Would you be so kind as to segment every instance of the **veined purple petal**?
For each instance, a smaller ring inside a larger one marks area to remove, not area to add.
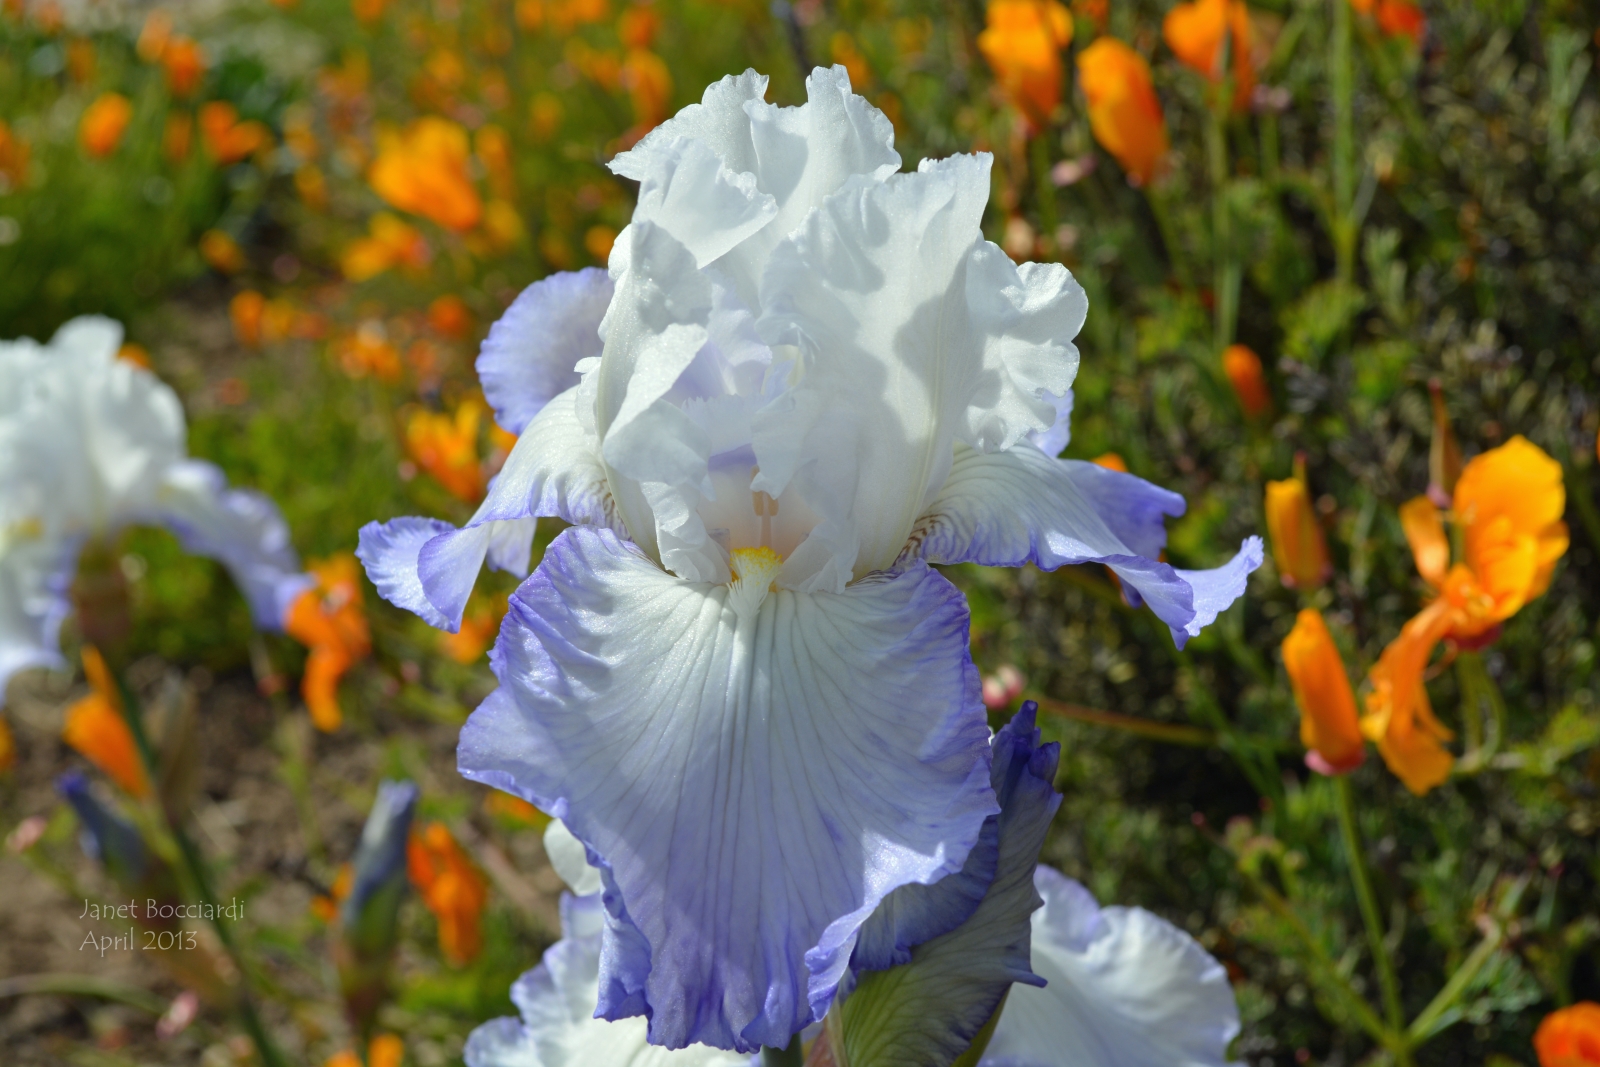
[[[931,882],[960,869],[995,805],[977,676],[967,652],[968,611],[956,589],[921,563],[832,595],[776,591],[743,617],[728,603],[728,586],[691,583],[672,577],[608,530],[581,526],[563,532],[513,599],[491,662],[503,687],[470,718],[457,757],[464,776],[528,798],[566,823],[602,870],[610,919],[602,960],[615,989],[600,998],[608,1016],[648,1012],[651,1041],[674,1049],[695,1041],[743,1051],[784,1043],[829,1004],[862,922],[899,885]]]
[[[501,428],[519,436],[535,416],[555,397],[578,384],[579,376],[573,368],[579,360],[601,355],[602,345],[597,330],[612,296],[613,284],[605,269],[587,268],[578,271],[553,274],[527,287],[492,326],[481,347],[476,366],[485,395]]]
[[[0,551],[0,701],[12,674],[31,667],[65,668],[59,645],[59,628],[72,609],[68,595],[80,548],[78,539],[55,541],[43,538],[20,538]]]

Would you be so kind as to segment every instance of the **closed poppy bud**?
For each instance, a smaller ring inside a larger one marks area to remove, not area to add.
[[[1433,421],[1433,430],[1430,444],[1428,497],[1440,507],[1448,507],[1463,466],[1462,452],[1450,422],[1439,381],[1435,379],[1429,382]]]
[[[1305,591],[1320,587],[1331,574],[1331,564],[1325,538],[1312,507],[1304,472],[1304,458],[1296,458],[1295,476],[1287,480],[1268,482],[1266,488],[1266,517],[1276,567],[1284,586]]]
[[[1077,61],[1079,80],[1087,102],[1092,133],[1099,144],[1117,160],[1133,185],[1145,185],[1154,177],[1169,148],[1163,111],[1154,91],[1147,62],[1133,49],[1113,37],[1101,37],[1080,52]]]
[[[170,91],[176,96],[185,97],[193,93],[198,86],[206,67],[204,55],[198,44],[188,37],[176,36],[168,40],[160,55]]]
[[[262,339],[262,325],[266,305],[266,301],[262,294],[253,290],[244,290],[235,295],[230,302],[229,309],[230,318],[236,339],[247,347],[257,347]]]
[[[125,96],[114,92],[102,93],[84,112],[79,127],[79,140],[86,152],[95,157],[104,157],[116,150],[132,117],[132,105]]]
[[[1420,46],[1426,33],[1427,22],[1424,14],[1419,6],[1406,0],[1378,0],[1376,18],[1380,31],[1391,37],[1409,37],[1414,44]]]
[[[93,645],[84,647],[82,656],[85,672],[92,686],[92,692],[67,709],[62,739],[132,796],[143,797],[150,793],[150,782],[133,734],[124,716],[121,697],[102,656]]]
[[[1241,406],[1248,416],[1254,418],[1266,412],[1271,407],[1271,397],[1265,378],[1261,360],[1253,350],[1243,344],[1232,344],[1224,351],[1223,368]]]
[[[1301,739],[1307,750],[1306,762],[1313,770],[1326,775],[1343,774],[1359,766],[1365,757],[1364,740],[1359,728],[1355,697],[1340,655],[1320,613],[1310,608],[1300,611],[1296,624],[1282,645],[1282,654],[1301,715]]]
[[[978,45],[1006,95],[1035,131],[1044,128],[1060,102],[1063,74],[1060,51],[1072,41],[1073,25],[1070,12],[1054,0],[989,0],[985,30],[978,36]]]
[[[1546,1016],[1534,1034],[1533,1044],[1541,1067],[1600,1067],[1600,1004],[1585,1001],[1561,1009]]]

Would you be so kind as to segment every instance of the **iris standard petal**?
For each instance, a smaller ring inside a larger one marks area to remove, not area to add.
[[[1181,498],[1132,476],[1075,461],[1054,460],[1030,446],[985,454],[958,444],[951,473],[910,536],[905,555],[940,564],[971,562],[992,566],[1019,566],[1030,562],[1046,570],[1069,564],[1099,562],[1111,568],[1169,627],[1179,648],[1243,592],[1249,574],[1262,563],[1261,539],[1250,537],[1230,562],[1210,571],[1180,571],[1136,549],[1124,536],[1159,552],[1159,517],[1179,509]]]
[[[615,981],[640,992],[632,1010],[650,1010],[651,1041],[676,1048],[695,1041],[749,1051],[761,1044],[782,1046],[828,1002],[857,930],[887,894],[904,883],[929,883],[960,869],[996,802],[988,780],[987,729],[967,648],[968,611],[956,589],[921,563],[832,595],[775,591],[742,617],[729,604],[729,588],[676,580],[609,531],[580,526],[562,533],[515,597],[490,662],[503,686],[467,722],[457,755],[464,776],[522,796],[562,819],[603,865],[608,911],[639,935]],[[608,956],[620,939],[607,933]]]
[[[169,467],[159,493],[157,520],[174,532],[188,551],[215,559],[225,565],[249,604],[257,627],[281,631],[294,598],[315,584],[315,578],[301,571],[286,522],[271,499],[257,492],[229,488],[225,476],[214,464],[190,459]]]
[[[753,488],[778,496],[791,481],[822,520],[813,536],[835,546],[829,586],[889,565],[899,555],[913,524],[948,472],[957,439],[1010,444],[1029,431],[1049,429],[1056,409],[1041,393],[1065,394],[1076,370],[1076,350],[1063,339],[1075,334],[1087,305],[1081,290],[1060,265],[1017,267],[996,247],[982,240],[978,225],[988,197],[990,156],[956,156],[877,183],[854,177],[776,248],[762,281],[762,315],[757,325],[769,345],[796,345],[802,362],[798,383],[767,408],[753,441],[760,472]],[[828,587],[799,570],[808,566],[821,576],[828,560],[812,559],[803,545],[785,567],[784,583],[805,589]]]
[[[593,1017],[599,983],[603,912],[599,896],[576,897],[564,893],[560,902],[562,938],[545,953],[541,964],[520,977],[510,992],[522,1018],[498,1018],[475,1029],[468,1039],[464,1054],[468,1067],[733,1067],[750,1063],[750,1057],[700,1045],[672,1051],[646,1043],[647,1022],[639,1017],[612,1022]]]
[[[501,569],[525,573],[536,517],[557,517],[574,524],[619,525],[592,438],[580,425],[576,410],[577,386],[546,405],[525,428],[474,517],[461,530],[439,520],[405,517],[385,523],[370,523],[361,530],[357,555],[380,594],[397,606],[413,612],[435,627],[456,632],[484,559]]]
[[[992,1067],[1218,1067],[1228,1062],[1227,1047],[1240,1028],[1238,1011],[1225,969],[1186,933],[1142,908],[1100,907],[1082,886],[1041,864],[1033,877],[1046,905],[1033,917],[1032,968],[1049,983],[1043,988],[1013,988],[981,1066]]]
[[[580,271],[556,273],[528,286],[493,325],[482,345],[475,365],[482,387],[499,426],[514,434],[522,434],[529,423],[552,399],[579,384],[576,362],[601,354],[599,326],[613,293],[613,282],[603,268],[586,268]]]
[[[893,147],[894,131],[888,119],[864,98],[853,93],[844,67],[816,68],[806,78],[807,102],[799,107],[780,107],[764,102],[768,79],[752,70],[708,86],[700,104],[689,106],[655,129],[633,149],[614,158],[609,167],[619,175],[645,183],[678,138],[703,143],[733,172],[752,175],[756,192],[769,198],[775,209],[767,222],[714,261],[718,270],[730,280],[747,306],[757,307],[760,279],[774,247],[800,224],[808,212],[856,174],[878,182],[900,169],[901,159]]]

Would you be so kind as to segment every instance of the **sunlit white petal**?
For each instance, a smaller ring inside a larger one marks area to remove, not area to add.
[[[1048,867],[1039,866],[1034,879],[1046,905],[1033,916],[1032,968],[1049,982],[1043,989],[1014,986],[981,1067],[1220,1067],[1227,1062],[1227,1047],[1240,1028],[1238,1011],[1225,969],[1185,932],[1141,908],[1099,907],[1085,888]]]
[[[480,349],[476,367],[486,398],[494,411],[497,423],[509,432],[519,435],[551,399],[578,385],[577,361],[600,355],[601,345],[598,329],[613,292],[612,280],[602,268],[587,268],[579,271],[556,273],[527,287],[491,328]]]

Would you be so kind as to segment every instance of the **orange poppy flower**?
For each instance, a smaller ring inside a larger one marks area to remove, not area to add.
[[[79,140],[86,152],[95,157],[105,157],[116,150],[131,120],[133,113],[132,105],[126,97],[118,93],[107,91],[96,98],[83,113],[79,126]]]
[[[272,136],[269,129],[261,122],[252,120],[240,123],[236,107],[224,101],[213,101],[204,105],[199,111],[199,124],[204,142],[209,153],[219,165],[228,165],[239,161],[272,144]]]
[[[369,320],[361,324],[355,332],[339,339],[333,347],[341,368],[350,378],[358,379],[371,375],[384,382],[393,383],[400,380],[403,369],[399,350],[389,341],[381,323]]]
[[[432,822],[421,832],[413,832],[407,844],[408,875],[426,905],[438,920],[440,948],[447,959],[455,965],[464,965],[477,956],[482,947],[481,917],[487,903],[488,887],[486,879],[442,823]]]
[[[143,797],[150,793],[150,781],[133,735],[124,715],[121,695],[101,654],[90,644],[82,652],[83,667],[93,691],[67,708],[62,736],[64,741],[132,796]]]
[[[380,134],[377,158],[369,172],[369,183],[380,196],[397,208],[432,219],[446,228],[465,232],[478,224],[484,207],[470,179],[468,140],[465,130],[452,121],[428,115],[411,124],[402,134]]]
[[[1214,84],[1221,82],[1228,71],[1223,67],[1224,41],[1228,44],[1234,88],[1233,108],[1240,110],[1248,104],[1254,85],[1254,71],[1251,54],[1253,35],[1247,6],[1240,0],[1193,0],[1175,5],[1168,13],[1163,24],[1163,35],[1168,45],[1180,62],[1201,74]]]
[[[1243,411],[1251,418],[1258,417],[1271,407],[1271,394],[1265,379],[1261,360],[1253,350],[1243,344],[1232,344],[1224,351],[1223,368]]]
[[[337,693],[339,681],[354,663],[371,653],[370,633],[361,595],[359,562],[347,553],[308,566],[318,585],[302,593],[291,605],[284,630],[310,650],[302,683],[302,694],[315,725],[326,733],[337,729],[343,719]]]
[[[1091,130],[1097,142],[1119,162],[1132,184],[1143,185],[1151,181],[1168,152],[1169,144],[1163,111],[1154,91],[1148,64],[1134,49],[1112,37],[1100,37],[1078,54],[1077,65],[1080,85],[1087,101]]]
[[[1307,749],[1307,764],[1325,776],[1345,773],[1360,765],[1365,757],[1364,739],[1359,727],[1355,697],[1342,659],[1320,613],[1310,608],[1300,611],[1296,624],[1280,648],[1301,715],[1301,741]]]
[[[402,1039],[392,1034],[377,1034],[369,1043],[365,1067],[400,1067],[404,1057],[404,1045]],[[362,1061],[355,1052],[347,1049],[336,1053],[323,1062],[323,1067],[363,1067]]]
[[[409,457],[453,495],[469,504],[476,503],[484,496],[485,480],[478,450],[478,438],[484,409],[475,401],[469,400],[458,406],[453,416],[419,409],[412,413],[405,428],[404,445]]]
[[[1592,1002],[1581,1002],[1549,1014],[1540,1024],[1534,1036],[1533,1043],[1541,1067],[1600,1067],[1600,1004]]]
[[[160,58],[170,91],[176,96],[187,97],[197,89],[206,69],[205,56],[199,45],[189,37],[178,35],[166,40],[160,52]]]
[[[630,133],[636,137],[642,136],[666,118],[669,111],[673,83],[669,70],[660,56],[644,48],[634,48],[627,52],[622,62],[621,83],[628,91],[636,123]]]
[[[430,327],[442,336],[458,339],[464,338],[470,333],[472,326],[471,314],[464,301],[456,295],[448,294],[436,298],[429,306],[427,315]]]
[[[1351,0],[1351,8],[1362,14],[1374,14],[1378,27],[1385,35],[1395,37],[1409,37],[1417,46],[1421,44],[1426,32],[1427,20],[1420,7],[1409,0]]]
[[[1073,39],[1073,23],[1069,10],[1054,0],[989,0],[985,29],[979,34],[978,45],[1006,95],[1036,133],[1047,125],[1062,96],[1063,66],[1060,53]]]
[[[1432,717],[1422,679],[1433,648],[1443,639],[1465,648],[1481,647],[1497,637],[1503,622],[1548,588],[1555,566],[1568,547],[1568,531],[1561,519],[1566,504],[1561,465],[1520,435],[1466,464],[1455,487],[1449,518],[1462,530],[1463,558],[1452,566],[1443,515],[1425,495],[1401,507],[1401,523],[1422,579],[1439,594],[1389,644],[1368,677],[1374,687],[1367,697],[1362,731],[1378,744],[1387,764],[1419,796],[1447,778],[1453,758],[1438,744],[1452,736]]]
[[[1117,452],[1108,452],[1094,458],[1091,462],[1104,468],[1128,474],[1128,468],[1125,460]]]
[[[1310,590],[1321,586],[1331,574],[1332,567],[1324,534],[1313,509],[1305,475],[1305,463],[1302,455],[1296,457],[1293,477],[1280,481],[1269,481],[1266,486],[1265,514],[1276,567],[1283,585],[1293,589]]]
[[[427,242],[416,228],[387,212],[380,212],[368,219],[369,236],[357,239],[348,246],[340,257],[341,269],[347,279],[353,282],[364,281],[396,266],[420,271],[430,262],[431,254]]]
[[[246,267],[247,261],[243,251],[233,237],[221,230],[211,229],[202,234],[198,247],[203,260],[215,270],[224,274],[237,274]]]
[[[143,62],[152,63],[159,61],[168,43],[172,39],[173,23],[170,14],[164,10],[156,9],[149,14],[143,24],[136,42],[136,53]]]

